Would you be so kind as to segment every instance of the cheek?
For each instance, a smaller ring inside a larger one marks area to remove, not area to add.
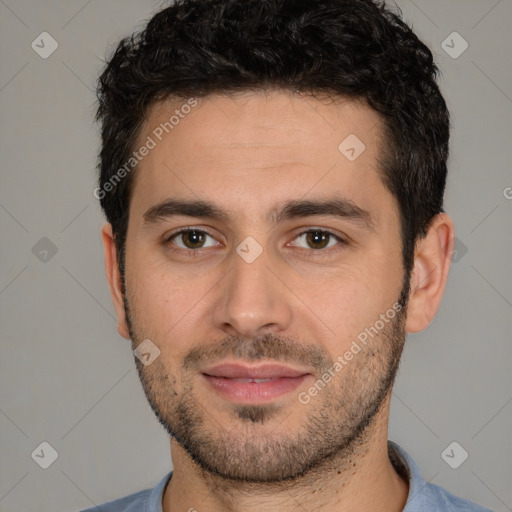
[[[335,268],[331,265],[311,265],[298,269],[285,265],[275,270],[282,273],[282,277],[293,293],[285,290],[277,300],[290,301],[293,321],[288,327],[291,332],[300,332],[314,343],[318,343],[337,356],[364,329],[374,324],[377,319],[390,308],[397,298],[401,288],[400,257],[392,248],[376,244],[359,251]],[[189,270],[183,265],[173,265],[159,254],[141,250],[134,250],[127,261],[127,287],[137,335],[160,341],[161,347],[173,347],[174,357],[186,352],[193,338],[203,339],[216,328],[211,323],[212,312],[222,297],[221,289],[230,279],[223,280],[227,269],[221,265],[195,271]]]
[[[390,252],[388,255],[381,254],[378,258],[362,258],[358,267],[343,268],[337,273],[331,274],[328,280],[323,281],[323,292],[310,293],[308,301],[324,325],[328,327],[325,331],[327,337],[326,346],[332,357],[336,357],[350,346],[351,342],[364,330],[371,327],[394,305],[398,298],[402,287],[400,268],[395,258]],[[316,324],[320,325],[317,317]]]
[[[207,301],[208,295],[217,279],[212,271],[209,275],[201,275],[181,272],[168,263],[142,256],[142,250],[140,255],[132,258],[131,265],[127,270],[127,284],[132,314],[137,334],[157,341],[163,351],[167,347],[172,347],[174,355],[185,352],[194,333],[198,333],[199,327],[198,316],[204,314],[204,305]]]
[[[141,258],[132,262],[131,266],[127,268],[127,289],[132,315],[136,321],[139,335],[160,339],[184,313],[180,310],[184,307],[184,303],[182,291],[177,289],[167,273],[160,269],[154,268]]]

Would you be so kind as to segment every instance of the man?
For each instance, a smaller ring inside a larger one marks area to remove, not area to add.
[[[387,438],[391,393],[406,335],[426,328],[436,313],[447,281],[455,228],[443,209],[450,117],[436,81],[437,70],[429,50],[394,12],[371,0],[182,0],[154,15],[143,32],[120,42],[100,79],[98,117],[103,127],[98,197],[109,221],[103,230],[106,269],[121,335],[132,342],[142,386],[156,415],[169,434],[174,469],[156,487],[90,510],[115,511],[386,511],[479,511],[486,510],[424,481],[411,456]]]

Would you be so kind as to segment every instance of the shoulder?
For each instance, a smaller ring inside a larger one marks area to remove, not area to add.
[[[152,489],[143,490],[115,500],[80,511],[81,512],[162,512],[162,498],[165,488],[172,476],[172,471],[163,477],[159,483]]]
[[[83,512],[140,512],[150,496],[151,490],[144,490],[100,505],[80,511]]]
[[[425,504],[427,503],[431,510],[440,510],[452,512],[493,512],[488,509],[469,501],[454,495],[445,489],[437,485],[433,484],[427,483],[421,493],[423,495]],[[421,497],[418,497],[419,505],[421,505]],[[424,511],[429,509],[420,509]]]
[[[388,441],[388,452],[390,459],[398,473],[405,479],[409,479],[409,493],[405,507],[403,512],[437,512],[442,510],[444,512],[493,512],[488,509],[469,501],[454,495],[445,489],[437,485],[429,483],[424,480],[418,467],[410,455],[402,448],[392,441]]]

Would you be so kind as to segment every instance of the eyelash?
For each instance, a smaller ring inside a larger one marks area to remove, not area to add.
[[[315,257],[313,258],[328,256],[343,249],[343,246],[350,245],[347,241],[329,230],[313,227],[299,233],[294,239],[294,240],[308,233],[315,232],[328,235],[339,242],[336,246],[322,249],[311,249],[299,248],[309,254],[308,257]],[[172,240],[182,234],[194,231],[215,238],[215,237],[205,230],[193,228],[186,228],[170,234],[164,241],[164,244],[169,246],[173,245]],[[202,252],[208,248],[191,249],[171,248],[172,253],[185,253],[186,256],[191,257],[199,256]],[[316,254],[314,256],[310,253]]]

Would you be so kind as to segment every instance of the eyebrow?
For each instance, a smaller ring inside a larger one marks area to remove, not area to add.
[[[276,225],[284,221],[313,216],[330,216],[350,220],[360,225],[367,230],[375,232],[375,225],[369,212],[346,198],[335,197],[330,199],[312,200],[293,200],[273,209],[267,218],[271,224]],[[143,215],[145,225],[157,224],[177,216],[182,216],[209,219],[229,224],[230,218],[228,213],[212,203],[204,200],[188,200],[169,198],[149,208]]]

